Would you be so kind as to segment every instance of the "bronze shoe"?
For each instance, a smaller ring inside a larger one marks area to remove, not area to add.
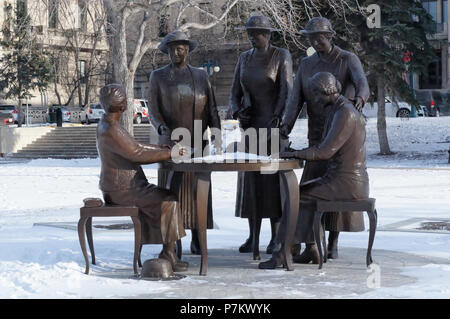
[[[245,243],[240,246],[239,251],[241,253],[249,253],[253,251],[253,242],[248,238]]]
[[[171,264],[174,272],[180,272],[187,271],[188,269],[189,264],[190,263],[179,260],[175,253],[173,252],[169,252],[165,250],[164,250],[160,253],[159,258],[160,258],[168,260]]]
[[[296,263],[307,264],[311,262],[313,263],[311,264],[319,264],[320,260],[320,256],[317,247],[314,245],[311,246],[307,245],[306,250],[305,248],[304,252],[299,255],[293,256],[293,262]]]
[[[329,259],[337,259],[338,257],[338,252],[337,248],[332,249],[328,248],[328,252],[327,257]]]
[[[271,254],[275,251],[281,250],[280,249],[280,247],[281,245],[274,242],[276,241],[272,240],[269,243],[269,244],[266,249],[266,254]]]
[[[278,251],[274,253],[273,254],[272,258],[267,261],[259,263],[258,268],[261,269],[273,269],[277,268],[281,266],[286,267],[286,259],[284,255],[284,254],[279,251]]]

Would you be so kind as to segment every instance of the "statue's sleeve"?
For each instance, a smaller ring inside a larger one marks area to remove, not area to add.
[[[281,58],[280,65],[278,73],[279,85],[279,94],[275,108],[274,116],[282,117],[286,104],[286,102],[292,91],[293,86],[293,82],[292,59],[290,54],[287,50],[283,50],[283,54],[281,54]]]
[[[139,164],[147,164],[169,160],[171,156],[171,150],[167,147],[138,142],[124,129],[121,128],[119,129],[114,129],[110,130],[109,135],[105,137],[105,145],[109,150],[134,163]]]
[[[233,118],[235,119],[237,118],[237,114],[240,109],[241,105],[241,101],[243,96],[243,90],[242,90],[240,77],[241,67],[242,58],[243,54],[241,54],[235,68],[232,84],[230,96],[230,106]]]
[[[355,115],[349,110],[343,107],[336,112],[333,118],[331,126],[326,136],[320,144],[296,152],[296,157],[302,159],[313,161],[318,160],[327,160],[333,157],[333,156],[344,144],[350,137],[355,128],[356,122]]]
[[[213,88],[212,87],[207,74],[205,75],[206,79],[207,90],[208,102],[208,115],[209,113],[208,121],[208,125],[210,128],[214,128],[221,129],[221,124],[220,119],[217,108],[217,105]]]
[[[365,103],[369,100],[370,92],[367,79],[359,59],[355,54],[351,54],[348,62],[348,66],[350,70],[351,79],[354,84],[355,88],[355,96],[361,97]]]
[[[162,125],[166,125],[163,117],[160,111],[162,106],[161,103],[161,96],[159,88],[158,81],[156,78],[155,72],[152,72],[150,77],[149,90],[149,96],[148,100],[149,106],[149,112],[150,120],[154,127],[157,132],[159,132],[159,127]]]
[[[303,107],[304,101],[304,97],[302,81],[302,62],[297,71],[294,82],[293,88],[286,102],[286,105],[282,119],[282,125],[287,125],[290,133]]]

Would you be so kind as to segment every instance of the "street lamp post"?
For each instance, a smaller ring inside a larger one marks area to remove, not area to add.
[[[208,60],[208,61],[203,63],[201,66],[201,68],[202,68],[207,72],[209,76],[211,76],[215,73],[221,72],[220,71],[220,67],[217,61],[213,63]]]

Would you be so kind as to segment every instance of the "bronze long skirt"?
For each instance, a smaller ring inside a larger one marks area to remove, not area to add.
[[[155,186],[157,185],[149,184],[146,187],[122,191],[112,192],[103,192],[105,203],[115,205],[127,205],[139,207],[140,211],[139,217],[142,225],[142,244],[164,244],[173,242],[185,236],[185,231],[183,225],[180,208],[175,195],[171,191]]]
[[[180,204],[182,220],[183,220],[183,225],[185,229],[195,229],[197,224],[196,203],[194,191],[195,187],[195,172],[174,172],[170,186],[170,190],[178,196],[178,200]],[[213,229],[212,197],[211,176],[209,173],[210,188],[208,198],[207,223],[207,229]],[[169,171],[160,169],[158,171],[158,185],[161,187],[166,188]]]

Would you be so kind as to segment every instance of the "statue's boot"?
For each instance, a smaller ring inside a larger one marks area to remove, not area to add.
[[[315,244],[306,244],[306,247],[304,251],[299,255],[293,256],[293,262],[296,263],[307,264],[311,262],[314,264],[319,264],[320,258],[320,256],[317,248]]]
[[[274,239],[270,239],[272,240],[269,243],[269,244],[266,249],[266,254],[271,254],[275,251],[281,250],[280,249],[281,245],[276,243],[275,243]]]
[[[337,259],[338,257],[338,240],[339,232],[331,231],[329,233],[327,250],[328,250],[327,258],[332,259]]]
[[[245,243],[240,246],[239,248],[239,252],[242,253],[248,253],[253,252],[253,242],[252,238],[248,238]]]
[[[171,263],[173,271],[176,272],[180,272],[189,270],[188,269],[189,264],[190,263],[179,260],[176,254],[171,250],[163,249],[159,255],[159,258],[165,259],[169,261]]]
[[[191,230],[192,236],[190,247],[190,250],[192,254],[197,255],[201,255],[200,242],[199,244],[198,232],[195,228]]]
[[[291,249],[292,256],[296,256],[300,254],[301,249],[301,245],[299,242],[298,244],[294,244]]]
[[[284,254],[280,251],[275,251],[272,256],[272,258],[267,261],[259,263],[258,268],[261,269],[273,269],[277,268],[281,266],[286,267],[286,259]]]

